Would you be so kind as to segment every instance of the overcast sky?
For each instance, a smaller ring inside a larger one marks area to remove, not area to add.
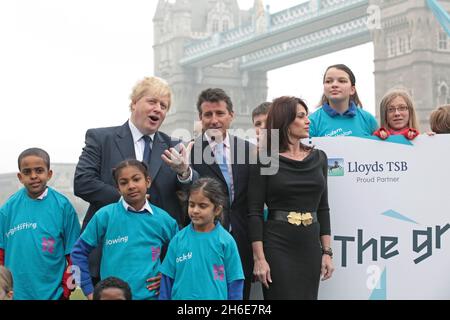
[[[0,173],[17,171],[16,159],[19,153],[28,147],[37,146],[43,148],[49,152],[53,162],[76,162],[84,145],[84,133],[89,128],[122,124],[129,116],[128,106],[131,87],[140,79],[153,73],[152,22],[157,0],[0,0],[0,143],[2,151],[0,159]],[[269,75],[269,99],[282,95],[296,95],[305,99],[310,106],[315,106],[321,97],[323,72],[328,65],[342,63],[349,65],[356,74],[358,92],[367,110],[374,112],[373,52],[372,43],[271,71]],[[266,0],[264,4],[269,4],[273,13],[303,2],[287,0],[280,1]],[[238,0],[242,10],[253,6],[253,0]]]

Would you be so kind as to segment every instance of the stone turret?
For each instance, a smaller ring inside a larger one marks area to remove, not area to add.
[[[450,85],[450,40],[424,1],[372,1],[372,3],[380,7],[381,29],[373,29],[373,36],[375,55],[375,87],[377,116],[379,117],[379,104],[383,95],[390,89],[396,87],[404,87],[408,90],[414,99],[422,131],[429,130],[428,122],[431,111],[439,104],[450,102],[450,93],[448,89]],[[440,1],[446,10],[450,12],[450,0]]]
[[[209,38],[216,42],[230,30],[243,25],[247,26],[251,24],[254,13],[252,8],[251,13],[240,10],[236,0],[183,0],[169,1],[159,0],[154,19],[154,61],[155,75],[162,77],[168,81],[173,91],[173,101],[171,109],[162,128],[165,132],[180,137],[193,132],[194,124],[198,117],[196,102],[199,93],[203,90],[210,87],[219,87],[225,90],[230,96],[235,107],[235,119],[233,124],[235,128],[247,129],[251,126],[250,111],[261,102],[265,101],[267,94],[267,79],[266,72],[244,72],[239,69],[239,59],[225,61],[219,64],[201,68],[183,67],[178,63],[183,57],[185,47],[194,41]]]

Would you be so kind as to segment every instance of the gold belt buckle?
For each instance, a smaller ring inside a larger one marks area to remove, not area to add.
[[[294,224],[298,226],[301,224],[305,225],[303,226],[308,226],[312,224],[313,220],[313,218],[310,212],[303,213],[299,212],[291,211],[287,217],[290,224]]]

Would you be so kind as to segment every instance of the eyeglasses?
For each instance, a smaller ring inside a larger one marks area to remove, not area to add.
[[[387,108],[387,112],[390,113],[395,113],[396,111],[401,112],[405,112],[409,110],[408,106],[403,105],[401,106],[395,107],[391,107]]]

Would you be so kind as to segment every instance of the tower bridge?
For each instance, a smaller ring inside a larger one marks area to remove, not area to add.
[[[154,60],[155,74],[168,80],[174,92],[174,100],[170,115],[165,121],[163,129],[170,133],[181,128],[192,131],[194,122],[198,119],[196,108],[196,99],[201,90],[210,87],[221,87],[231,96],[235,109],[234,127],[245,129],[251,126],[250,113],[252,109],[267,98],[267,72],[271,70],[340,50],[371,42],[374,46],[374,61],[366,61],[375,65],[375,100],[378,104],[385,92],[394,87],[399,86],[407,88],[414,98],[423,131],[428,130],[428,114],[439,104],[450,103],[450,38],[432,12],[431,0],[311,0],[272,14],[269,7],[264,7],[263,0],[255,0],[252,9],[240,11],[237,0],[159,0],[154,19]],[[450,0],[441,0],[437,2],[446,12],[450,12]]]

